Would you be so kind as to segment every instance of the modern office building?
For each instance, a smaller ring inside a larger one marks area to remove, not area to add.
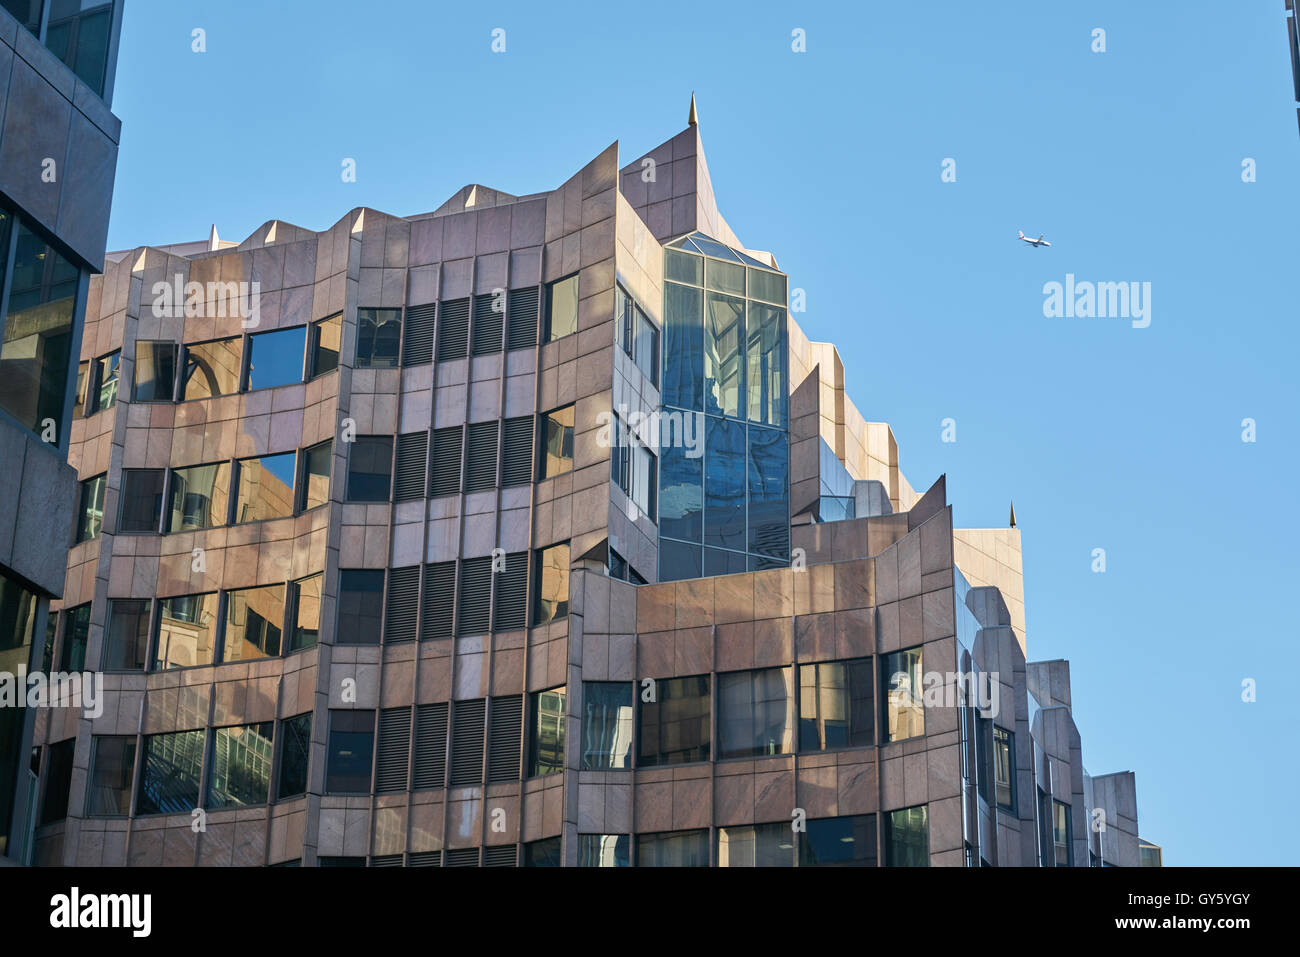
[[[66,459],[73,442],[73,395],[91,274],[102,269],[121,124],[110,110],[123,0],[0,0],[0,682],[7,691],[0,692],[0,863],[24,863],[30,858],[38,765],[31,762],[35,711],[27,705],[25,673],[46,632],[49,602],[63,593],[74,512],[66,506],[78,496],[77,475]],[[110,408],[116,392],[117,368],[111,362],[96,370],[94,403]]]
[[[321,233],[272,219],[238,245],[219,241],[114,253],[92,286],[81,360],[87,369],[120,368],[121,394],[106,408],[88,391],[70,441],[81,484],[76,535],[46,663],[104,673],[101,713],[46,709],[37,725],[42,785],[35,857],[40,864],[389,866],[1138,864],[1134,776],[1086,774],[1065,661],[1027,662],[1019,530],[955,528],[942,477],[919,495],[903,475],[890,427],[866,421],[846,393],[835,347],[809,340],[787,311],[791,290],[773,255],[745,246],[719,214],[692,106],[688,128],[630,163],[613,143],[556,190],[521,197],[470,184],[433,212],[401,217],[359,207]]]

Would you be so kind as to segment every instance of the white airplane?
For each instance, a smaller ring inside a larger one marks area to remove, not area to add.
[[[1026,236],[1022,231],[1018,231],[1018,238],[1031,246],[1038,247],[1050,247],[1051,243],[1043,239],[1042,235],[1035,239]]]

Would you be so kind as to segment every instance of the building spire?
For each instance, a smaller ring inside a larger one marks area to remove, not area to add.
[[[1015,514],[1014,509],[1014,503],[1012,500],[1010,511],[1010,515],[1009,524],[1011,528],[1015,528],[1017,526]]]
[[[698,121],[695,100],[693,91],[692,90],[688,122],[688,126],[698,126]]]

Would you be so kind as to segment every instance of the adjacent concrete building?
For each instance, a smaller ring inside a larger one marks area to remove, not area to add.
[[[613,143],[556,190],[522,197],[471,184],[432,212],[403,217],[357,208],[321,233],[272,219],[238,245],[219,241],[114,253],[92,287],[81,361],[120,355],[122,391],[111,409],[85,407],[70,436],[84,502],[47,661],[81,662],[105,676],[101,710],[43,710],[37,730],[43,773],[37,861],[71,865],[1089,865],[1139,862],[1134,776],[1085,773],[1066,662],[1027,662],[1019,530],[955,528],[942,476],[920,495],[902,474],[893,432],[856,411],[834,346],[809,340],[788,313],[788,281],[771,254],[745,246],[719,213],[692,106],[689,128],[630,163]]]
[[[103,266],[120,125],[110,108],[123,0],[0,0],[0,471],[0,670],[5,690],[0,692],[0,863],[24,863],[30,858],[39,757],[32,754],[34,711],[27,704],[25,673],[46,634],[49,600],[62,596],[78,486],[75,470],[66,463],[72,435],[74,385],[90,276]],[[112,407],[117,384],[117,364],[108,360],[95,369],[93,407]]]

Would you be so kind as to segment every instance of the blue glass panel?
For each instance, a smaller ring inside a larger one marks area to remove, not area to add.
[[[252,336],[250,342],[248,389],[253,390],[301,382],[303,378],[303,364],[306,342],[306,327],[296,327]]]
[[[703,491],[703,457],[690,458],[689,449],[677,444],[663,446],[661,450],[660,468],[659,527],[661,535],[699,542],[702,534]]]
[[[749,434],[748,473],[749,511],[748,550],[775,557],[785,557],[789,551],[788,444],[786,433],[772,429],[750,427]]]
[[[787,423],[787,399],[785,309],[751,301],[748,306],[748,417],[752,422],[784,428]]]
[[[669,282],[665,284],[665,318],[662,404],[694,411],[703,410],[704,347],[703,339],[702,290]]]
[[[701,546],[661,539],[659,543],[659,580],[663,582],[700,577],[701,557]]]
[[[709,417],[706,426],[704,544],[741,551],[746,550],[745,502],[746,498],[745,437],[746,428],[742,423]]]
[[[740,552],[735,552],[712,548],[705,548],[703,559],[703,576],[723,575],[747,571],[748,556]]]
[[[704,411],[709,414],[736,417],[744,417],[745,300],[715,292],[709,292],[706,299],[704,349],[706,386]]]

